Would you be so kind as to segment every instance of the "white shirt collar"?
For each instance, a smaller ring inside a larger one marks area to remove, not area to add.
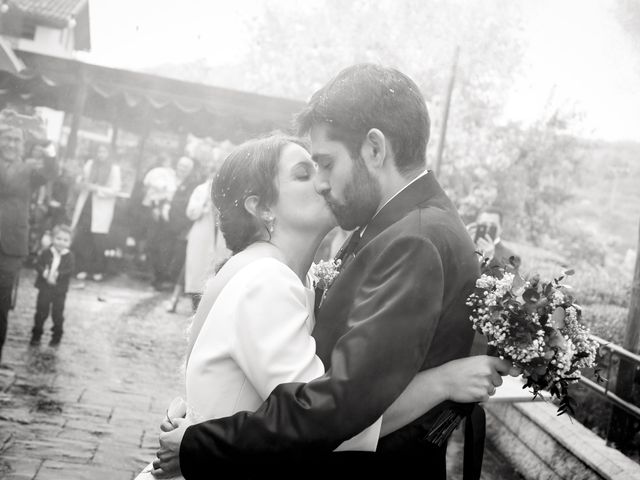
[[[429,173],[429,170],[426,170],[420,174],[408,183],[398,191],[391,197],[381,206],[378,209],[372,218],[369,222],[370,223],[383,208],[392,200],[411,185]],[[367,223],[360,232],[360,238],[361,238],[368,225]]]
[[[56,256],[60,257],[66,255],[68,252],[69,254],[70,249],[66,248],[61,251],[59,251],[53,246],[51,246],[50,249],[53,255]]]

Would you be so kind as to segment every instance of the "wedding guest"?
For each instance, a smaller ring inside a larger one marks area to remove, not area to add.
[[[216,169],[216,159],[212,159],[208,167],[209,179],[195,188],[189,200],[186,211],[186,216],[193,222],[187,237],[185,268],[185,293],[191,296],[194,313],[197,308],[207,279],[213,275],[216,264],[232,254],[226,247],[226,243],[218,225],[217,217],[218,213],[211,200],[211,181]]]
[[[25,149],[26,135],[30,134],[44,138],[44,127],[36,132],[25,127],[29,118],[10,111],[5,110],[0,113],[0,362],[7,331],[9,312],[12,308],[13,296],[21,266],[28,253],[28,241],[29,203],[32,191],[55,177],[57,167],[54,158],[45,158],[37,161],[27,162],[22,161]]]
[[[499,267],[504,268],[508,266],[518,272],[521,262],[520,257],[502,243],[502,226],[503,214],[498,208],[489,207],[481,210],[478,214],[475,221],[467,226],[468,231],[476,246],[478,252],[482,253],[481,261],[483,257],[490,259],[489,263],[489,267]],[[487,338],[477,331],[474,335],[471,354],[483,354],[487,352]]]
[[[136,261],[141,268],[151,266],[151,257],[147,254],[154,242],[162,206],[169,203],[175,190],[175,173],[171,166],[171,158],[165,154],[160,154],[155,158],[153,163],[149,169],[135,181],[128,201],[126,214],[127,232],[126,245],[135,256]]]
[[[75,262],[74,254],[70,250],[72,231],[69,226],[63,224],[54,226],[52,233],[52,245],[39,254],[36,264],[37,276],[35,285],[38,290],[34,320],[30,345],[34,346],[39,345],[43,330],[43,326],[50,313],[53,322],[51,339],[49,345],[56,346],[60,343],[63,334],[64,312],[65,302],[71,276],[74,270]]]
[[[141,202],[144,207],[151,207],[166,202],[170,202],[176,190],[178,181],[174,170],[171,166],[171,158],[165,154],[161,154],[158,158],[155,166],[146,173],[143,180],[144,190],[144,197]]]
[[[33,191],[29,206],[29,253],[24,265],[33,266],[41,249],[41,240],[46,231],[52,227],[47,223],[48,215],[48,187],[51,182],[47,182],[47,184],[42,185]],[[46,159],[55,157],[55,151],[52,151],[48,142],[43,141],[33,144],[24,162],[28,164],[40,164]]]
[[[116,199],[121,189],[121,173],[120,168],[111,157],[108,147],[104,145],[99,145],[96,150],[95,159],[90,159],[85,163],[82,176],[79,183],[80,189],[73,214],[72,225],[75,235],[72,248],[76,254],[79,272],[76,277],[81,280],[87,279],[87,273],[91,274],[94,281],[102,281],[106,265],[104,253],[107,247],[107,236],[110,230],[114,215]]]
[[[71,190],[74,183],[75,176],[69,170],[68,163],[63,166],[60,162],[57,176],[42,187],[43,192],[42,203],[44,207],[44,216],[41,227],[43,232],[37,239],[38,246],[36,252],[36,257],[43,249],[47,248],[51,245],[52,233],[53,227],[59,224],[69,224],[70,220],[67,209]],[[49,156],[55,156],[55,151],[50,143],[48,151]]]
[[[489,267],[499,266],[501,267],[512,266],[516,271],[520,268],[521,258],[505,245],[502,240],[502,229],[503,213],[497,208],[489,207],[481,210],[478,214],[475,221],[467,226],[470,234],[475,243],[477,248],[485,257],[490,259]]]
[[[195,163],[190,157],[182,156],[176,164],[177,187],[168,209],[164,210],[162,214],[166,221],[164,234],[166,243],[164,254],[169,256],[170,260],[168,271],[168,277],[173,286],[173,292],[171,298],[165,305],[166,310],[172,312],[176,310],[178,300],[184,290],[185,260],[186,256],[187,238],[192,222],[187,215],[186,211],[189,200],[193,191],[199,182],[195,168]]]
[[[59,175],[50,185],[47,197],[47,205],[48,207],[46,221],[49,228],[59,224],[69,222],[67,209],[67,205],[73,180],[66,170],[62,170]]]

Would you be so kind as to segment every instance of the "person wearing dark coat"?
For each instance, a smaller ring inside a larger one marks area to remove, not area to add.
[[[2,357],[2,350],[6,337],[9,313],[13,306],[17,289],[18,275],[24,260],[28,254],[29,204],[33,190],[56,177],[57,169],[55,158],[46,158],[37,161],[23,162],[26,136],[29,132],[34,135],[41,134],[44,138],[43,130],[35,133],[24,126],[34,123],[33,119],[10,111],[2,111],[0,115],[0,361]]]
[[[516,272],[518,271],[521,264],[521,257],[507,247],[502,240],[503,226],[502,228],[503,215],[501,211],[496,208],[489,207],[481,210],[477,216],[475,221],[467,226],[467,228],[476,245],[477,250],[484,257],[489,259],[489,267],[509,268]]]
[[[187,157],[181,157],[176,166],[176,175],[178,182],[177,188],[174,194],[167,212],[166,233],[166,238],[170,240],[169,249],[170,261],[168,267],[168,279],[173,285],[173,291],[171,299],[166,302],[165,309],[171,312],[175,312],[179,298],[184,290],[186,250],[187,246],[187,236],[193,222],[186,214],[187,206],[191,195],[199,182],[193,159]]]

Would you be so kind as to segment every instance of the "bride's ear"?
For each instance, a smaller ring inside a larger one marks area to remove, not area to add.
[[[260,218],[259,197],[256,195],[250,195],[245,199],[244,204],[244,208],[252,215],[257,218]]]
[[[269,225],[272,225],[274,220],[274,216],[270,209],[260,204],[260,198],[256,195],[251,195],[245,199],[244,206],[247,211],[253,216],[260,221]]]

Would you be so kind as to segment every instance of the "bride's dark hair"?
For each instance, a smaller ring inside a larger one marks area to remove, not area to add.
[[[244,204],[247,197],[254,195],[258,197],[260,206],[267,207],[276,201],[279,193],[275,181],[278,171],[279,160],[284,147],[291,143],[307,148],[306,144],[299,138],[279,133],[275,133],[266,137],[250,140],[236,147],[227,157],[213,179],[211,191],[211,198],[219,213],[219,224],[227,245],[233,254],[240,252],[259,238],[261,233],[266,227],[262,221],[247,211]]]

